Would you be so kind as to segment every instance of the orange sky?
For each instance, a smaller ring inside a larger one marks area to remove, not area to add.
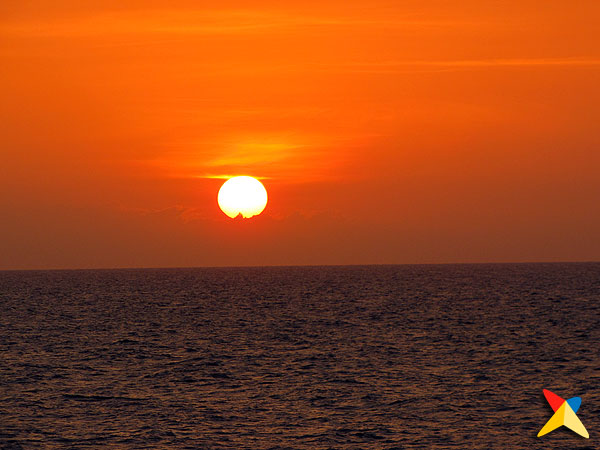
[[[0,268],[140,267],[238,265],[600,260],[600,1],[527,1],[305,1],[36,1],[6,0],[0,3]],[[223,176],[243,174],[262,178],[270,199],[263,215],[247,221],[231,221],[217,208],[216,197]]]

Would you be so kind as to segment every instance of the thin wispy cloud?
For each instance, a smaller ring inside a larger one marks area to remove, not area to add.
[[[426,71],[445,71],[468,70],[491,68],[545,67],[566,67],[570,66],[591,67],[600,66],[600,58],[594,57],[567,57],[565,58],[520,58],[486,59],[428,60],[415,60],[372,62],[359,62],[330,64],[316,64],[322,71],[368,73],[408,73]]]
[[[408,16],[403,18],[388,19],[380,18],[358,18],[354,17],[287,14],[275,11],[245,10],[230,11],[180,10],[175,9],[144,12],[127,12],[98,14],[71,18],[54,18],[50,20],[34,20],[0,21],[0,34],[6,35],[34,37],[87,37],[117,35],[163,35],[167,36],[249,34],[276,32],[290,33],[312,27],[323,27],[329,29],[339,27],[415,28],[421,29],[430,27],[441,28],[452,28],[470,26],[481,26],[481,23],[457,20],[429,19]]]

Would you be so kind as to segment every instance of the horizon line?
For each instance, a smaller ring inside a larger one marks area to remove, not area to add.
[[[447,262],[429,263],[425,262],[419,263],[364,263],[342,264],[277,264],[255,265],[229,265],[197,266],[149,266],[145,267],[137,266],[107,267],[87,267],[71,268],[67,267],[59,268],[30,268],[0,269],[0,272],[29,272],[72,271],[120,271],[143,270],[178,270],[201,269],[234,269],[257,268],[299,268],[322,267],[358,267],[381,266],[435,266],[458,265],[520,265],[543,264],[600,264],[600,260],[587,260],[583,261],[569,260],[563,260],[561,261],[494,261],[462,262]]]

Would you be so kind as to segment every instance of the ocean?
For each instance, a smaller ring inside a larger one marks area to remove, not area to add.
[[[432,449],[600,449],[600,264],[595,263],[422,265],[43,271],[0,271],[0,449]],[[564,427],[538,439],[536,435],[553,413],[541,391],[546,388],[565,398],[579,396],[584,400],[577,414],[591,435],[585,440]]]

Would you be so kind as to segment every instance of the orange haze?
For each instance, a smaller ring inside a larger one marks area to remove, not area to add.
[[[517,261],[600,260],[600,2],[552,0],[462,1],[423,0],[245,1],[180,1],[137,0],[125,2],[74,0],[33,1],[5,0],[0,5],[0,268],[26,268]],[[245,174],[261,178],[270,195],[264,214],[248,221],[228,219],[217,207],[216,196],[224,177]]]

